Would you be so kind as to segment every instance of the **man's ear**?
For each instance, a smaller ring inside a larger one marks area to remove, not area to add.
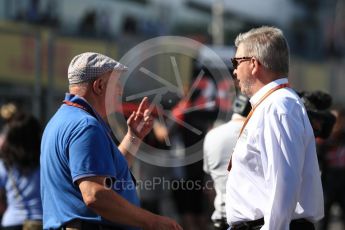
[[[92,86],[93,90],[96,95],[100,95],[104,94],[106,86],[106,85],[103,78],[101,77],[99,78],[93,82]]]
[[[256,75],[258,72],[260,67],[260,63],[254,58],[251,59],[251,64],[250,64],[252,68],[252,75]]]

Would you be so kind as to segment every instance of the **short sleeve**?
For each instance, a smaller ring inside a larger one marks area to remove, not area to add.
[[[109,138],[105,132],[102,128],[95,124],[86,125],[75,132],[70,142],[69,147],[69,165],[73,182],[79,179],[90,176],[103,176],[115,178],[115,172],[113,148],[114,146],[110,142]]]

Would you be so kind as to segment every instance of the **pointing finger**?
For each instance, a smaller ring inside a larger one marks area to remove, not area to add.
[[[144,112],[148,107],[149,103],[148,102],[148,98],[146,97],[144,97],[141,102],[137,110],[137,114],[138,112],[140,113],[144,113]]]

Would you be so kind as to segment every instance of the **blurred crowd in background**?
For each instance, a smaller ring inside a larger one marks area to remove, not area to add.
[[[287,36],[291,50],[291,59],[290,80],[295,90],[309,92],[322,91],[328,94],[332,101],[326,108],[308,107],[319,114],[326,112],[332,114],[336,119],[333,127],[328,123],[322,124],[326,116],[316,116],[316,120],[313,124],[314,129],[323,125],[329,127],[329,135],[317,137],[319,163],[323,182],[325,201],[325,218],[319,224],[318,229],[345,229],[345,94],[343,88],[345,84],[345,0],[287,0],[258,2],[254,0],[229,1],[215,0],[181,0],[175,1],[149,0],[0,0],[0,103],[1,109],[0,164],[5,166],[0,171],[0,187],[1,193],[0,212],[4,214],[11,206],[10,202],[18,202],[11,179],[3,181],[4,176],[15,166],[15,177],[32,179],[32,183],[20,184],[28,193],[38,191],[37,164],[38,150],[33,152],[34,147],[26,143],[39,142],[37,135],[22,136],[15,142],[15,146],[23,146],[20,150],[22,155],[9,161],[8,156],[11,151],[3,147],[9,140],[8,132],[15,119],[20,123],[29,119],[38,120],[31,134],[40,134],[41,128],[60,105],[67,88],[67,67],[72,57],[80,52],[91,51],[104,53],[118,60],[134,46],[148,39],[166,35],[176,35],[191,38],[205,45],[221,47],[225,50],[232,48],[235,35],[250,28],[266,24],[280,27]],[[177,55],[177,63],[180,67],[182,81],[185,92],[191,92],[190,101],[182,101],[175,95],[167,93],[163,95],[162,104],[165,110],[171,111],[172,116],[201,131],[198,135],[178,123],[157,118],[153,130],[144,142],[160,150],[176,149],[175,154],[189,155],[190,146],[197,145],[201,152],[204,137],[211,128],[230,120],[234,88],[231,76],[221,80],[215,78],[205,69],[203,78],[196,78],[202,69],[195,60]],[[153,212],[173,217],[179,221],[185,229],[211,229],[211,217],[213,210],[214,189],[204,185],[212,179],[203,171],[203,160],[181,167],[163,167],[140,160],[140,152],[139,158],[133,169],[136,178],[143,181],[156,179],[174,181],[179,184],[179,188],[188,181],[200,182],[205,189],[167,189],[163,183],[155,185],[155,190],[138,188],[143,207]],[[145,64],[147,68],[162,76],[166,76],[166,80],[176,84],[172,77],[173,70],[168,68],[166,62],[154,59]],[[149,89],[142,77],[140,85],[137,80],[127,81],[123,98],[135,92]],[[35,215],[40,215],[39,204],[35,197],[30,197],[34,204]],[[24,165],[15,161],[28,161],[22,156],[27,154],[32,164]],[[128,111],[133,105],[124,100],[123,111]],[[234,53],[230,53],[224,60],[231,71],[230,59]],[[197,110],[186,113],[182,112],[196,107]],[[181,154],[178,149],[185,149]]]

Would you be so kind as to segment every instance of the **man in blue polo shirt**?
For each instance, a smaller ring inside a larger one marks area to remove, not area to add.
[[[128,131],[118,148],[110,137],[110,130],[106,122],[106,108],[105,97],[108,82],[112,79],[116,84],[114,89],[120,92],[120,87],[118,79],[123,71],[126,71],[127,67],[104,55],[89,52],[75,56],[71,62],[68,69],[69,90],[62,105],[46,126],[42,139],[41,150],[41,191],[43,210],[43,217],[44,229],[161,229],[182,229],[176,222],[166,217],[159,216],[140,208],[134,182],[129,168],[133,155],[138,149],[142,139],[152,129],[152,118],[149,113],[147,97],[143,99],[137,111],[134,111],[127,121]]]

